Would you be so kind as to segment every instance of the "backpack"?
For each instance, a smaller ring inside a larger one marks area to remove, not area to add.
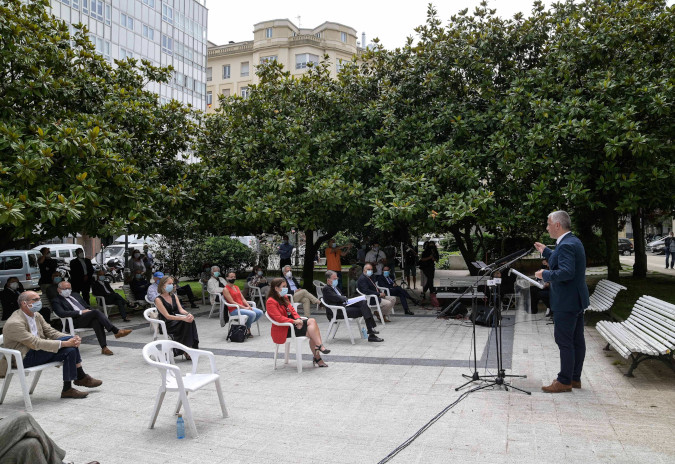
[[[245,325],[234,325],[234,324],[230,326],[230,329],[226,339],[234,342],[241,343],[246,340],[246,336],[247,330]]]

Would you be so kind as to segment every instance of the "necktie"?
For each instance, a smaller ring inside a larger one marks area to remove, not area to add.
[[[85,308],[73,297],[71,296],[67,298],[72,305],[81,311],[83,311]]]

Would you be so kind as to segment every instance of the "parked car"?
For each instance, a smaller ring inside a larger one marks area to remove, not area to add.
[[[631,255],[634,251],[634,246],[632,242],[628,239],[626,238],[619,238],[618,241],[618,249],[620,254],[625,255]]]
[[[72,259],[76,258],[76,254],[77,250],[81,250],[84,252],[83,246],[76,244],[45,244],[34,247],[33,250],[39,251],[41,249],[45,247],[50,249],[52,257],[56,259],[61,262],[66,262],[64,263],[69,264]]]
[[[0,288],[4,287],[7,280],[11,277],[17,277],[26,290],[39,288],[40,271],[39,269],[38,260],[40,253],[34,250],[7,250],[0,253]]]
[[[665,239],[659,239],[661,240],[656,240],[651,242],[647,244],[646,251],[657,255],[664,254],[665,254]]]

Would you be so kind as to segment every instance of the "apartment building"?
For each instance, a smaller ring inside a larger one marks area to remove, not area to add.
[[[207,112],[213,112],[218,105],[218,95],[230,96],[236,94],[244,97],[248,96],[249,86],[258,82],[255,70],[257,65],[269,60],[275,60],[283,65],[285,69],[296,75],[306,72],[311,63],[316,64],[323,60],[324,55],[328,55],[332,76],[336,76],[343,63],[350,61],[354,55],[359,55],[363,50],[358,45],[356,32],[353,28],[334,22],[325,22],[314,29],[300,28],[288,19],[279,19],[261,22],[254,25],[254,40],[218,45],[208,42],[206,78]]]
[[[173,66],[175,72],[172,81],[168,84],[148,83],[148,89],[160,95],[162,104],[174,99],[202,110],[206,109],[206,67],[208,11],[206,7],[206,0],[51,0],[52,13],[70,25],[81,23],[87,26],[91,40],[95,45],[96,51],[114,65],[114,60],[129,57],[149,60],[156,66]]]

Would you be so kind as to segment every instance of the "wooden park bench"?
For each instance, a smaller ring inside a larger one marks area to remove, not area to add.
[[[589,298],[590,302],[589,306],[585,311],[605,312],[610,310],[619,291],[623,290],[627,290],[627,288],[621,285],[611,281],[604,279],[598,282],[593,293]]]
[[[622,322],[599,321],[595,327],[608,343],[605,350],[611,346],[626,359],[631,358],[633,362],[625,376],[633,377],[632,371],[643,361],[649,359],[659,359],[675,371],[673,352],[675,348],[675,305],[649,296],[641,296],[635,304],[629,317]]]

